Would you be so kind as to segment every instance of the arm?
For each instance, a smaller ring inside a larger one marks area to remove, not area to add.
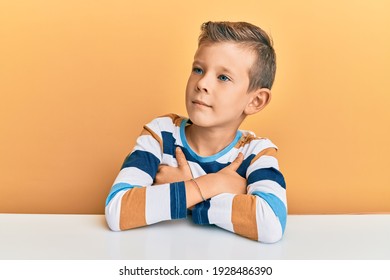
[[[196,183],[192,181],[186,181],[187,205],[191,206],[195,205],[199,203],[205,203],[202,198],[209,199],[214,197],[223,193],[238,194],[242,194],[246,193],[246,180],[239,175],[236,171],[240,166],[243,161],[243,154],[240,152],[236,159],[227,166],[216,173],[212,173],[201,176],[195,179]]]
[[[203,201],[203,199],[208,199],[220,194],[225,193],[242,194],[246,193],[246,180],[239,175],[236,171],[243,161],[243,155],[241,152],[234,161],[226,167],[216,173],[207,174],[192,180],[192,176],[190,168],[184,154],[179,147],[176,150],[176,158],[178,163],[178,167],[174,167],[163,165],[159,166],[155,182],[159,184],[178,181],[184,181],[186,192],[186,206],[189,208]],[[207,189],[203,187],[207,185]]]
[[[118,231],[147,225],[166,220],[184,218],[187,214],[185,195],[185,187],[184,182],[168,183],[153,185],[153,181],[156,175],[162,156],[162,144],[161,135],[146,126],[142,133],[138,138],[134,149],[130,155],[126,158],[106,200],[105,212],[107,223],[112,230]]]
[[[202,224],[214,224],[225,229],[254,240],[269,243],[275,242],[281,239],[285,228],[287,213],[285,184],[283,176],[279,171],[278,164],[276,157],[276,150],[273,148],[268,148],[257,154],[251,161],[246,173],[247,183],[247,194],[236,194],[227,192],[213,197],[208,201],[197,205],[193,211],[193,218],[195,223]]]

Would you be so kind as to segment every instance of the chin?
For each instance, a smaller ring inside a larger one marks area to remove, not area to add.
[[[210,116],[207,116],[203,114],[197,113],[188,113],[188,115],[192,123],[197,126],[202,127],[206,127],[210,126],[210,122],[211,122]]]

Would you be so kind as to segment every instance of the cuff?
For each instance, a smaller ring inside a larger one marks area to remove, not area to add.
[[[171,219],[177,219],[186,218],[187,216],[186,195],[184,182],[176,182],[170,184],[170,201]]]
[[[210,207],[210,200],[206,200],[206,201],[200,203],[196,205],[193,209],[192,214],[193,222],[196,224],[204,225],[206,224],[210,224],[209,222],[208,215],[208,211]]]

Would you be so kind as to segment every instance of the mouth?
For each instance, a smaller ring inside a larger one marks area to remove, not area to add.
[[[199,100],[196,100],[192,101],[192,103],[199,106],[211,108],[212,106],[209,105]]]

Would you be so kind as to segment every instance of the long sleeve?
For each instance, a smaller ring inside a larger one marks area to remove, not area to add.
[[[118,175],[113,184],[106,201],[105,212],[107,223],[112,230],[117,231],[144,226],[166,220],[185,218],[187,214],[185,187],[184,182],[158,185],[152,185],[159,165],[162,161],[163,152],[163,133],[160,128],[161,120],[155,120],[145,126],[143,132],[137,139],[135,147],[125,160]],[[171,119],[167,118],[162,118],[163,122]]]
[[[224,193],[214,197],[207,201],[197,205],[193,210],[193,219],[196,224],[213,224],[242,236],[265,243],[272,243],[281,239],[285,230],[287,214],[286,187],[285,181],[283,176],[279,169],[278,162],[275,156],[276,152],[275,148],[269,147],[247,157],[243,164],[248,166],[246,170],[247,188],[247,194],[239,195]]]

